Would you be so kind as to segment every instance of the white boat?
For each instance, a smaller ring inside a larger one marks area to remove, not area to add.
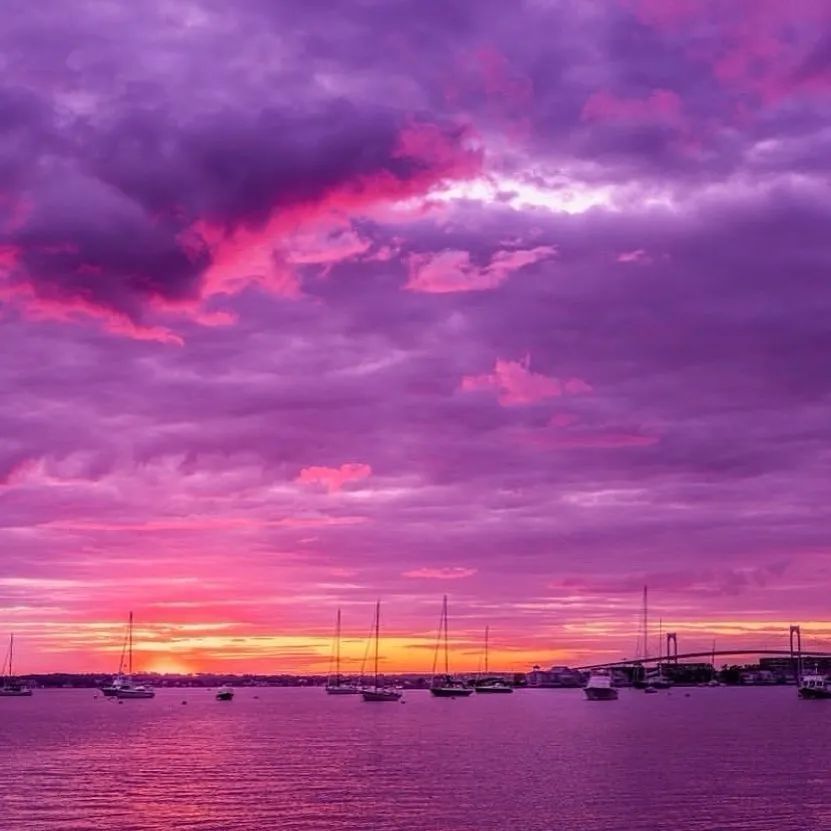
[[[584,690],[587,699],[591,701],[605,701],[616,700],[618,697],[618,691],[612,685],[612,677],[610,672],[605,669],[598,669],[591,672],[588,682]]]
[[[131,683],[120,688],[117,693],[117,698],[122,699],[149,699],[155,697],[155,692],[151,687],[144,685],[138,685]]]
[[[122,660],[118,675],[110,686],[102,690],[105,695],[113,696],[119,699],[149,699],[155,697],[155,692],[151,687],[141,684],[135,684],[132,679],[133,663],[133,615],[132,610],[129,614],[127,633],[125,645],[126,653],[126,673],[123,673],[125,656],[124,648],[122,652]]]
[[[341,610],[338,608],[336,619],[336,629],[333,654],[334,666],[334,673],[330,673],[325,688],[327,694],[332,695],[355,695],[361,692],[360,688],[353,684],[344,683],[340,671],[341,616]]]
[[[820,674],[816,669],[813,673],[805,675],[799,678],[798,689],[798,696],[805,699],[831,699],[831,683],[827,677]]]
[[[474,692],[474,688],[469,686],[464,682],[451,676],[449,668],[449,645],[447,596],[444,595],[434,657],[433,674],[430,691],[433,696],[447,698],[453,698],[468,697]],[[444,657],[444,674],[436,674],[440,647],[443,643]]]
[[[109,685],[101,688],[102,694],[106,697],[116,697],[119,689],[125,686],[129,685],[129,679],[119,671],[119,674],[115,676]]]
[[[370,687],[364,687],[360,691],[364,701],[369,702],[390,702],[399,701],[402,697],[402,692],[394,688],[380,685],[378,672],[379,660],[380,618],[380,600],[376,604],[374,627],[374,639],[375,643],[374,658],[374,684]]]
[[[14,677],[13,671],[14,649],[14,634],[11,633],[7,655],[4,664],[2,674],[2,680],[0,680],[0,697],[28,697],[32,695],[32,689],[25,684]]]

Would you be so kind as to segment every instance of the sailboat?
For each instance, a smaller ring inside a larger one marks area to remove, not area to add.
[[[374,681],[373,686],[361,688],[361,693],[364,701],[371,702],[389,702],[401,700],[402,695],[402,691],[389,687],[383,687],[379,685],[379,676],[378,672],[379,660],[380,622],[380,601],[376,601],[374,625]]]
[[[643,652],[642,675],[633,679],[633,687],[649,694],[653,694],[662,689],[668,689],[671,685],[671,681],[664,676],[660,658],[655,669],[649,670],[647,666],[649,659],[649,645],[648,638],[649,634],[648,619],[648,588],[645,584],[643,588],[642,625],[642,640],[639,636],[639,643],[638,652],[642,644]],[[661,650],[659,633],[659,656]]]
[[[129,626],[125,631],[117,674],[108,685],[101,688],[102,694],[106,697],[117,697],[118,690],[129,683],[125,673],[125,665],[129,634]]]
[[[489,669],[489,626],[486,626],[485,631],[484,659],[483,664],[484,676],[475,682],[475,690],[477,693],[494,694],[509,694],[513,693],[513,688],[506,683],[500,678],[488,677]]]
[[[5,697],[27,697],[32,695],[32,689],[21,682],[15,679],[13,672],[14,644],[14,634],[11,634],[6,659],[3,666],[2,679],[0,682],[0,696]]]
[[[717,687],[722,686],[721,682],[717,678],[715,658],[716,646],[714,639],[712,647],[711,668],[711,677],[707,684],[708,687]]]
[[[447,598],[446,594],[443,599],[442,611],[437,638],[433,669],[433,676],[430,688],[431,693],[435,696],[449,698],[466,697],[472,694],[474,690],[463,682],[452,677],[449,670],[449,659]],[[436,670],[440,646],[443,642],[444,651],[444,675],[437,675]]]
[[[132,679],[133,657],[133,615],[132,610],[129,615],[126,638],[124,644],[118,673],[109,686],[102,688],[103,695],[110,697],[116,697],[120,699],[147,699],[155,697],[155,691],[148,686],[134,684]],[[125,658],[126,660],[126,675],[125,671]]]
[[[341,621],[341,609],[337,609],[336,628],[334,647],[334,658],[335,670],[334,675],[330,674],[325,687],[327,694],[334,695],[351,695],[360,693],[359,688],[353,684],[344,684],[341,677],[340,668]]]

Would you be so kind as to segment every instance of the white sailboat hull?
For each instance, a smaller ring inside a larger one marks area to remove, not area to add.
[[[150,699],[155,697],[155,691],[148,688],[120,688],[116,694],[117,698],[122,699]]]

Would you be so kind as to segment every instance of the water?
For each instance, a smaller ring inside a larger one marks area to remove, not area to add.
[[[831,828],[831,702],[799,701],[793,688],[694,688],[651,696],[625,689],[617,702],[586,702],[579,690],[522,690],[511,696],[481,696],[459,701],[434,699],[424,692],[407,693],[406,704],[366,704],[357,697],[327,697],[321,689],[241,689],[232,703],[217,703],[209,691],[163,690],[155,700],[117,703],[85,690],[37,691],[31,699],[0,699],[0,830],[5,831],[266,831],[364,831],[570,831],[576,829],[706,831],[814,831]]]

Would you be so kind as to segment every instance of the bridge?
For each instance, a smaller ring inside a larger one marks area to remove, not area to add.
[[[677,652],[667,655],[633,658],[597,663],[575,667],[574,668],[582,671],[605,668],[624,667],[654,663],[674,663],[680,660],[688,659],[751,655],[780,656],[795,657],[790,650],[756,649],[740,648],[742,649],[724,649],[713,651],[692,652],[678,654]],[[803,651],[801,655],[803,662],[812,658],[831,658],[831,652],[809,651]]]

